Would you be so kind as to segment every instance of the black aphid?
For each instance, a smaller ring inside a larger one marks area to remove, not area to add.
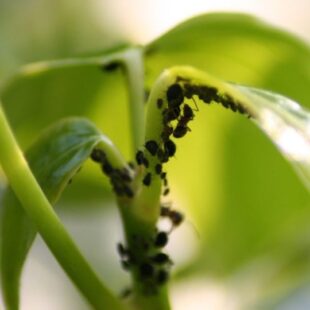
[[[165,206],[161,206],[160,211],[160,216],[165,217],[169,217],[170,213],[171,208],[170,210],[170,208]]]
[[[128,162],[128,166],[132,169],[135,169],[135,163],[133,161],[129,161],[131,162]]]
[[[159,148],[157,152],[157,156],[159,160],[161,163],[165,163],[168,162],[169,158],[169,154],[165,151],[163,149]]]
[[[175,108],[180,106],[184,100],[184,96],[182,87],[179,84],[175,83],[170,86],[167,91],[167,96],[168,104],[169,108]]]
[[[183,214],[177,211],[173,210],[171,210],[169,216],[169,217],[171,221],[174,226],[178,226],[183,222],[184,218]]]
[[[162,231],[158,233],[155,240],[154,245],[157,247],[164,247],[168,242],[168,236],[166,232]]]
[[[173,132],[173,127],[168,125],[165,125],[161,134],[161,137],[163,141],[164,141],[168,140],[170,136]]]
[[[140,149],[138,152],[137,150],[136,157],[136,161],[138,165],[140,165],[144,164],[145,159],[144,154]]]
[[[163,114],[162,112],[163,118],[163,123],[166,124],[178,118],[180,114],[180,108],[178,107],[173,107],[175,108],[164,109]]]
[[[162,164],[156,164],[155,169],[156,174],[161,174],[162,170]]]
[[[158,284],[161,285],[167,282],[167,281],[169,277],[169,273],[165,270],[159,270],[157,275],[156,278]]]
[[[166,172],[162,172],[160,176],[162,178],[160,179],[165,179],[167,175],[167,173]]]
[[[128,170],[129,169],[124,168],[120,170],[119,169],[119,174],[121,179],[126,182],[128,182],[132,181],[132,178]]]
[[[154,272],[154,268],[151,264],[147,263],[142,263],[139,267],[140,275],[144,278],[148,278],[153,276]]]
[[[170,189],[168,188],[166,188],[163,193],[163,196],[165,196],[169,194],[170,193]]]
[[[150,186],[152,178],[152,177],[151,173],[147,173],[143,179],[143,184],[146,186]]]
[[[157,102],[157,106],[160,110],[162,108],[163,104],[163,99],[158,99]]]
[[[114,169],[111,165],[111,164],[106,161],[106,163],[105,161],[102,165],[102,170],[105,174],[110,175],[113,173]]]
[[[174,130],[173,133],[173,137],[177,138],[181,138],[181,137],[185,136],[185,135],[189,129],[187,126],[180,125],[178,124]]]
[[[121,243],[117,243],[117,250],[120,256],[123,257],[129,255],[129,250],[125,248],[123,244]]]
[[[155,155],[156,155],[158,149],[158,145],[156,141],[154,140],[150,140],[145,143],[145,147],[150,153],[150,154],[154,156]]]
[[[106,155],[105,154],[102,150],[98,149],[93,149],[93,150],[90,156],[92,160],[99,163],[103,163],[106,159]]]
[[[186,120],[192,120],[194,118],[194,114],[192,109],[191,108],[188,104],[185,104],[183,108],[183,115]]]
[[[101,67],[102,69],[102,70],[110,72],[115,71],[118,67],[119,69],[120,63],[115,61],[116,62],[111,62],[108,64],[106,64]]]
[[[176,151],[176,147],[175,143],[171,140],[168,140],[164,142],[164,147],[166,154],[170,157],[174,156],[174,155]]]
[[[155,255],[151,258],[153,262],[160,265],[163,264],[170,262],[169,256],[167,254],[163,253],[159,253]]]
[[[144,162],[142,162],[145,167],[148,168],[149,166],[149,162],[144,156],[143,161]]]
[[[220,98],[219,98],[217,89],[213,87],[203,86],[199,86],[197,90],[197,94],[199,98],[200,99],[206,103],[211,103],[211,101],[216,101],[216,102],[220,101]]]
[[[124,186],[123,189],[123,191],[128,198],[133,198],[134,194],[133,190],[128,186]]]

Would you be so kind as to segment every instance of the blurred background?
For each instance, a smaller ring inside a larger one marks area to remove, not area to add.
[[[186,216],[186,222],[172,234],[168,250],[175,262],[174,276],[171,286],[171,300],[175,310],[192,309],[310,309],[310,208],[309,195],[289,164],[285,161],[272,144],[253,124],[238,116],[233,116],[217,107],[211,107],[207,113],[200,113],[192,127],[191,137],[181,141],[176,159],[170,163],[168,169],[172,193],[169,198]],[[35,61],[95,53],[122,43],[147,44],[178,23],[198,14],[214,12],[240,12],[252,14],[299,37],[307,43],[310,39],[310,2],[306,0],[277,0],[193,1],[105,0],[74,1],[68,0],[0,0],[0,80],[9,76],[23,64]],[[44,77],[46,84],[42,84],[39,76],[15,82],[3,95],[5,109],[22,146],[26,148],[41,129],[60,117],[71,115],[82,115],[88,117],[113,139],[126,157],[130,155],[126,94],[119,71],[109,76],[90,68],[78,68],[72,71],[60,71]],[[262,35],[247,28],[247,21],[240,21],[239,36],[224,32],[206,32],[206,42],[200,55],[197,46],[204,41],[184,47],[184,54],[165,47],[165,42],[159,42],[166,54],[150,56],[146,62],[146,87],[150,87],[163,68],[176,64],[191,64],[206,70],[224,79],[278,91],[297,100],[306,106],[310,107],[310,72],[309,59],[303,60],[305,53],[299,40],[283,42],[277,35]],[[116,243],[122,239],[122,228],[108,182],[90,161],[63,196],[57,207],[58,212],[70,232],[96,270],[113,291],[118,292],[129,284],[129,277],[121,270],[116,251]],[[27,260],[22,281],[21,310],[43,310],[88,309],[87,305],[63,273],[40,238],[38,237]],[[122,126],[115,131],[115,120]],[[191,48],[195,49],[195,60],[190,53]],[[217,57],[218,51],[227,58]],[[2,176],[1,189],[6,184]],[[74,95],[74,87],[80,91]]]

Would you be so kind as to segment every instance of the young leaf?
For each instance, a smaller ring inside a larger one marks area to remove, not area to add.
[[[59,122],[52,126],[44,132],[30,148],[26,156],[30,166],[35,176],[46,196],[49,200],[51,204],[55,204],[58,199],[65,188],[78,171],[83,163],[89,156],[95,145],[110,143],[98,130],[92,123],[84,119],[78,118],[71,118]],[[19,201],[11,189],[9,188],[5,194],[4,199],[4,210],[2,221],[2,256],[1,265],[2,287],[5,303],[9,309],[18,309],[19,297],[19,284],[22,268],[28,252],[35,237],[37,231],[35,226],[26,214]],[[119,154],[116,154],[115,161],[121,160]]]
[[[217,103],[219,98],[227,100],[220,104],[203,104],[197,94],[193,99],[187,98],[186,103],[196,110],[194,120],[189,123],[188,137],[177,142],[177,160],[169,166],[169,172],[174,178],[173,183],[178,186],[181,201],[186,199],[190,211],[194,213],[196,218],[196,225],[201,225],[200,230],[205,237],[206,247],[210,245],[211,238],[213,253],[202,249],[201,260],[194,268],[207,268],[216,271],[217,264],[210,261],[210,255],[216,255],[222,272],[231,272],[232,266],[238,266],[269,248],[261,249],[258,243],[253,242],[253,235],[258,234],[260,238],[270,246],[281,238],[281,233],[288,233],[290,226],[285,218],[290,215],[293,222],[299,222],[310,210],[301,208],[309,202],[309,194],[299,181],[288,164],[265,136],[242,115],[248,110],[253,121],[267,133],[275,144],[279,147],[282,154],[290,163],[307,177],[305,185],[309,185],[309,146],[309,126],[310,116],[308,111],[289,99],[269,92],[227,83],[190,67],[175,67],[165,71],[156,82],[151,92],[148,104],[147,117],[146,140],[159,140],[163,129],[162,113],[167,106],[167,90],[176,81],[186,89],[185,84],[211,87],[211,90],[216,90]],[[287,138],[294,132],[294,139],[282,139],[270,130],[278,128],[268,126],[268,118],[271,114],[280,121],[281,129],[289,129]],[[217,207],[225,206],[217,215],[220,219],[210,223],[216,232],[211,235],[204,223],[209,220],[208,216]],[[219,129],[226,124],[226,133],[224,137],[217,135]],[[228,151],[218,147],[218,136],[227,146]],[[215,121],[218,121],[218,116],[225,117],[226,123],[214,126]],[[228,110],[238,112],[237,105],[245,108],[243,113],[232,113]],[[212,195],[221,198],[214,201],[215,207],[209,202]],[[283,218],[283,224],[275,225],[275,220]],[[162,105],[159,110],[157,103],[158,98],[162,100]],[[232,217],[236,221],[237,225],[231,222]],[[251,244],[252,252],[247,249]],[[235,128],[237,123],[243,126]],[[245,235],[248,230],[252,235]],[[252,139],[244,139],[247,135]],[[296,143],[302,147],[296,148]],[[252,225],[247,224],[250,220]]]
[[[152,69],[149,79],[154,80],[163,69],[177,65],[189,65],[205,71],[224,80],[269,89],[293,98],[302,104],[309,106],[309,94],[310,76],[309,72],[310,60],[310,51],[308,45],[292,35],[269,25],[254,17],[243,14],[221,13],[210,13],[194,17],[178,25],[149,44],[146,48],[146,67]]]

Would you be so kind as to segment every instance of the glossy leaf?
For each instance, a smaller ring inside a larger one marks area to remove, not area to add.
[[[27,158],[34,174],[51,204],[55,204],[58,199],[65,188],[78,171],[81,166],[89,156],[93,148],[98,142],[102,140],[102,136],[95,126],[88,121],[80,118],[71,118],[57,123],[44,132],[31,147],[27,153]],[[28,252],[35,237],[36,233],[36,228],[26,214],[12,190],[9,187],[4,196],[2,226],[2,277],[3,293],[7,305],[9,309],[18,309],[18,300],[19,282],[22,268]]]
[[[175,198],[194,220],[205,243],[201,248],[202,254],[197,264],[191,264],[199,269],[204,268],[211,274],[230,274],[248,263],[255,257],[265,254],[281,244],[284,235],[288,234],[292,226],[300,224],[300,230],[296,229],[293,235],[297,238],[303,232],[304,218],[310,217],[310,211],[307,207],[309,200],[309,194],[293,173],[292,169],[265,136],[247,120],[216,107],[212,107],[203,116],[199,115],[192,124],[190,136],[180,142],[178,157],[169,167],[173,195],[175,187]],[[207,72],[224,80],[268,89],[289,97],[306,106],[310,104],[310,50],[307,44],[289,34],[270,26],[255,18],[240,14],[207,14],[196,17],[184,22],[147,45],[146,61],[147,81],[151,85],[162,69],[176,65],[189,65]]]

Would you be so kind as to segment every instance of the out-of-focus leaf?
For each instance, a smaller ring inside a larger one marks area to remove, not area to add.
[[[43,0],[39,2],[28,0],[26,1],[22,0],[8,1],[4,0],[0,2],[0,35],[1,39],[0,54],[0,79],[17,68],[26,63],[42,60],[69,57],[83,53],[90,50],[96,50],[108,47],[122,40],[113,30],[113,27],[102,27],[100,19],[98,19],[94,10],[95,2],[73,1],[66,1],[56,0],[52,2],[48,0]],[[26,30],[22,33],[16,33],[16,28]]]
[[[101,65],[110,61],[113,56],[123,51],[126,47],[123,46],[108,50],[98,56],[91,56],[61,61],[50,61],[24,66],[19,73],[3,85],[2,92],[3,105],[7,116],[18,139],[24,149],[28,147],[30,142],[46,126],[62,118],[73,116],[81,116],[86,117],[93,122],[112,139],[125,156],[129,157],[132,142],[131,141],[130,127],[128,114],[129,110],[124,77],[121,70],[117,69],[112,72],[103,70]],[[93,189],[97,188],[94,180],[95,170],[90,168],[87,174],[82,174],[81,183],[94,184]],[[85,200],[100,196],[100,191],[96,190],[87,196],[81,185],[81,192],[85,193]],[[115,130],[116,123],[118,128],[123,130]]]
[[[79,118],[73,118],[58,122],[43,133],[32,146],[27,153],[27,159],[34,174],[51,204],[55,204],[62,192],[84,162],[89,156],[93,148],[103,137],[98,130],[92,123],[87,120]],[[23,265],[28,252],[36,234],[36,229],[32,222],[30,221],[12,190],[9,187],[4,196],[3,201],[2,234],[2,249],[1,272],[3,293],[8,309],[18,309],[19,293],[19,281]]]

